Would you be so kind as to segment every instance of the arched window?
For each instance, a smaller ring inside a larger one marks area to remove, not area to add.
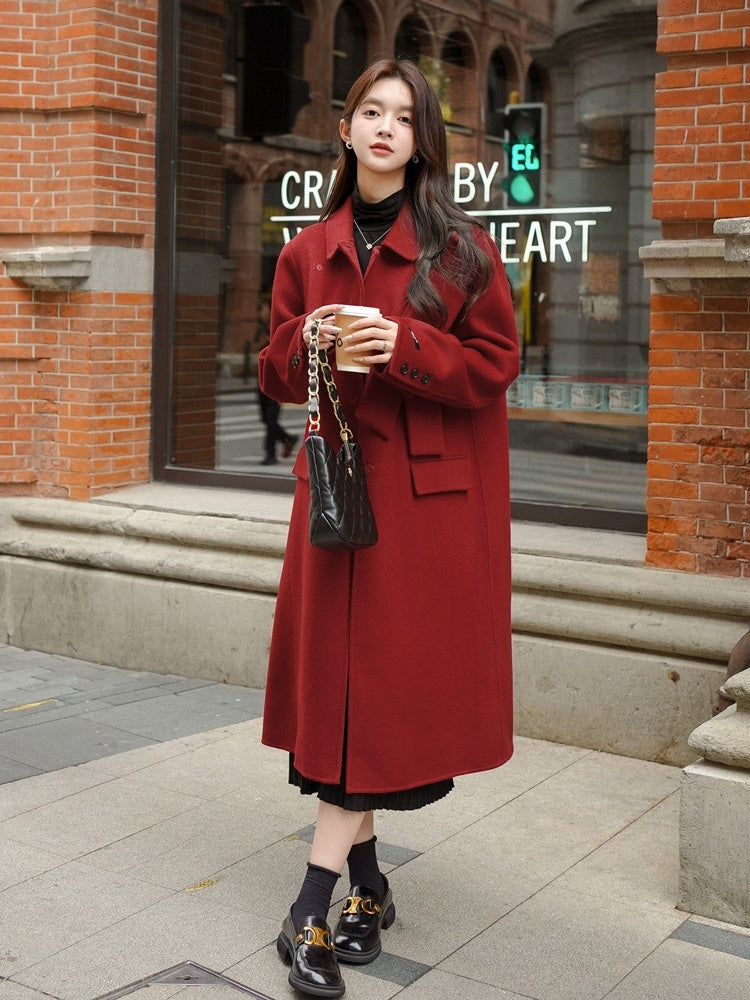
[[[333,77],[332,96],[335,101],[344,101],[352,85],[364,69],[367,61],[367,31],[364,19],[356,4],[350,0],[344,0],[336,15],[334,31],[333,66]]]
[[[476,88],[473,84],[473,76],[470,71],[472,51],[469,41],[463,33],[457,32],[448,35],[441,50],[441,60],[447,85],[446,90],[447,103],[443,107],[445,120],[450,123],[471,126],[476,122]]]
[[[458,33],[453,33],[446,38],[443,46],[441,57],[444,62],[457,66],[465,67],[467,63],[465,48],[465,39]]]
[[[504,109],[508,102],[508,80],[506,63],[502,51],[497,48],[492,54],[488,67],[487,82],[486,129],[487,135],[500,136],[504,135]]]
[[[408,59],[418,63],[424,54],[422,40],[427,33],[427,28],[420,19],[413,17],[406,17],[400,24],[395,37],[394,49],[396,58]]]

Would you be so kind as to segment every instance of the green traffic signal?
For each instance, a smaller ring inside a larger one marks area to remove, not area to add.
[[[536,192],[526,177],[521,174],[510,179],[507,189],[508,193],[513,201],[517,204],[522,205],[531,205],[535,200],[536,196]]]
[[[541,204],[543,175],[542,164],[542,148],[545,106],[541,104],[517,104],[507,106],[505,110],[506,140],[502,143],[506,153],[507,173],[499,185],[506,193],[508,206],[533,207]]]

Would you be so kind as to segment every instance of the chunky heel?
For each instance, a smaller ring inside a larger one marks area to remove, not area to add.
[[[285,936],[281,934],[277,937],[276,947],[279,955],[286,965],[292,965],[293,953],[290,952]]]
[[[382,924],[382,929],[388,929],[392,925],[395,920],[396,914],[395,905],[391,904],[386,911],[383,917]]]

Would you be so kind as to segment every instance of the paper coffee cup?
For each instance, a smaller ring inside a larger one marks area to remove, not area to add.
[[[369,363],[355,361],[353,356],[344,349],[343,339],[347,334],[349,325],[356,320],[366,317],[375,317],[380,316],[380,309],[373,307],[346,305],[339,308],[335,315],[335,325],[341,329],[336,338],[335,356],[337,369],[343,371],[360,372],[367,372],[370,367]]]

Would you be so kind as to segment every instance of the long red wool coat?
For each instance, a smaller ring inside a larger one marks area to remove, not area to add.
[[[308,542],[308,492],[306,456],[302,448],[293,469],[298,478],[272,636],[262,740],[266,744],[294,752],[296,768],[308,778],[333,785],[340,781],[346,727],[346,779],[349,792],[391,792],[501,765],[512,754],[512,715],[508,450],[505,391],[518,372],[517,335],[508,283],[494,243],[477,230],[497,269],[489,288],[461,320],[465,294],[443,277],[434,279],[449,315],[441,329],[416,318],[405,297],[418,252],[410,210],[405,206],[384,242],[374,248],[364,277],[355,252],[350,201],[330,217],[295,236],[279,256],[273,293],[270,345],[259,356],[261,390],[283,403],[307,401],[307,353],[301,336],[304,319],[317,306],[335,302],[373,306],[400,325],[394,354],[389,363],[364,375],[334,371],[344,411],[362,451],[380,538],[374,547],[353,553],[318,550]],[[327,395],[321,384],[321,432],[338,450],[340,440]]]

